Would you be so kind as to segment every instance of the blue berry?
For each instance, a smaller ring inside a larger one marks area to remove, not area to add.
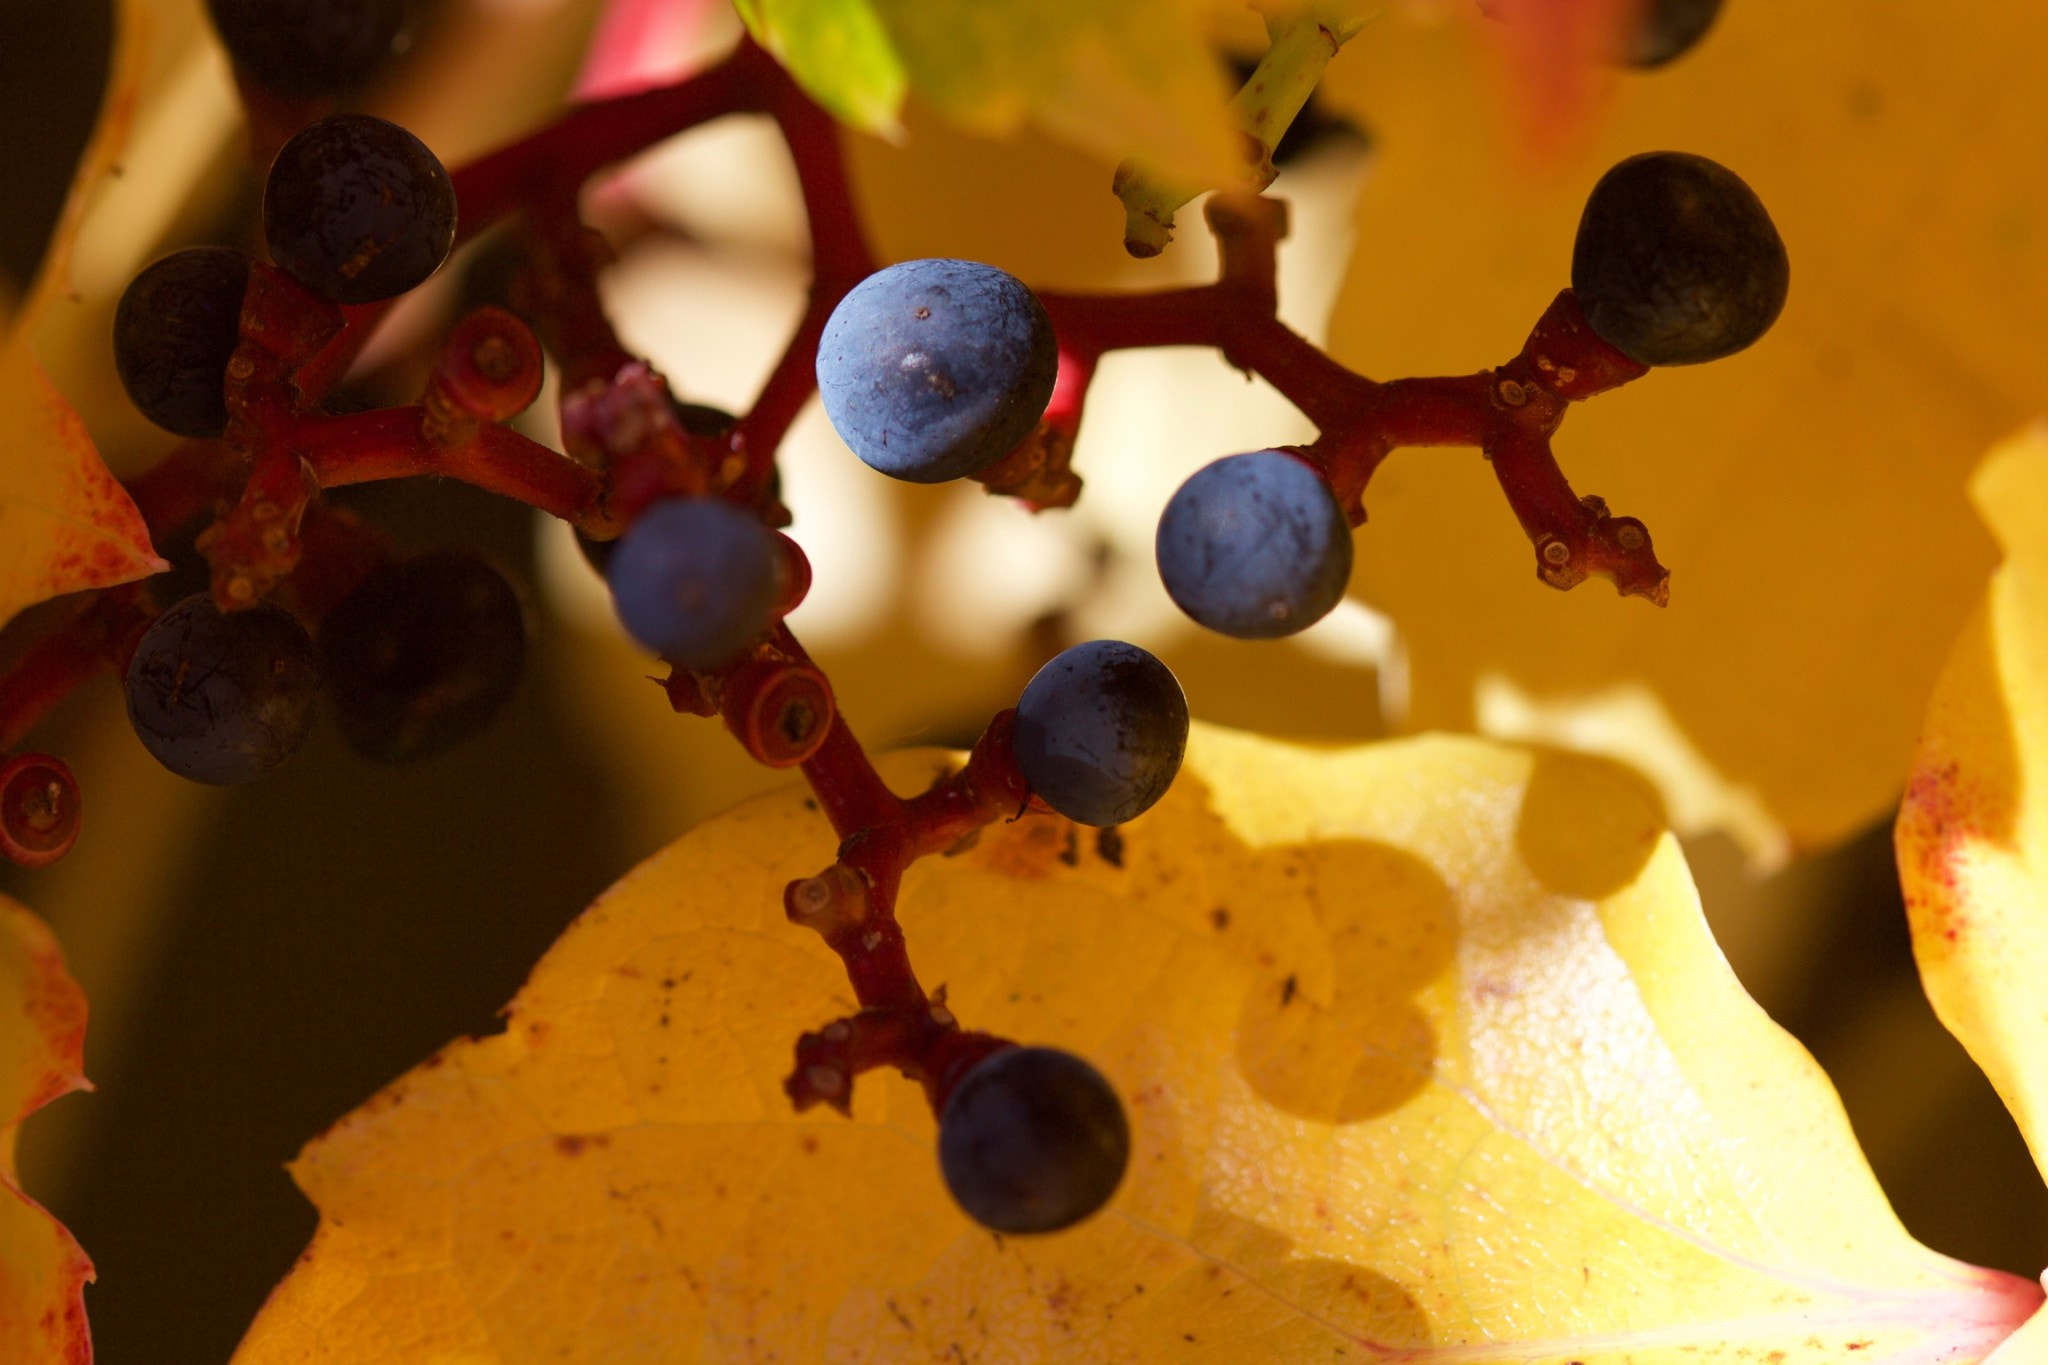
[[[1096,1212],[1115,1193],[1128,1164],[1130,1140],[1125,1112],[1112,1086],[1091,1064],[1069,1053],[1048,1047],[1012,1047],[995,1053],[974,1065],[956,1086],[941,1115],[938,1141],[941,1170],[950,1192],[968,1215],[991,1230],[1007,1234],[1053,1232],[1070,1226]]]
[[[1106,826],[1127,822],[1153,805],[1171,784],[1181,764],[1189,728],[1189,713],[1183,692],[1170,670],[1150,653],[1121,641],[1101,640],[1075,645],[1048,662],[1031,680],[1020,698],[1013,726],[1012,752],[1032,791],[1061,814],[1083,825]]]
[[[312,641],[294,616],[268,603],[224,616],[205,592],[186,598],[163,613],[143,635],[124,679],[128,713],[137,735],[152,754],[171,771],[197,782],[228,786],[254,780],[280,765],[302,744],[312,727],[319,677]]]
[[[1169,501],[1158,525],[1155,550],[1162,582],[1177,605],[1199,623],[1226,635],[1249,640],[1294,634],[1324,616],[1342,598],[1351,572],[1353,549],[1348,523],[1325,481],[1306,462],[1280,451],[1267,450],[1218,459],[1188,478]]]
[[[779,555],[771,533],[752,515],[729,502],[706,498],[678,498],[650,504],[619,539],[608,561],[607,574],[618,613],[629,635],[670,661],[689,669],[710,669],[731,661],[771,624],[780,589]]]
[[[924,258],[891,266],[868,277],[841,299],[822,332],[817,361],[819,393],[831,424],[859,458],[880,472],[912,482],[937,482],[973,475],[997,461],[1031,433],[1051,396],[1057,368],[1057,342],[1045,310],[1024,284],[999,269],[969,261]]]
[[[158,260],[139,273],[124,291],[115,314],[113,351],[117,372],[132,402],[152,423],[176,434],[196,438],[219,437],[229,420],[224,397],[226,368],[239,343],[239,321],[250,263],[240,252],[215,246],[185,249]]]
[[[367,115],[341,113],[301,128],[280,150],[269,171],[262,208],[266,241],[275,263],[309,289],[338,304],[361,305],[408,292],[431,275],[449,254],[456,230],[457,204],[453,185],[443,165],[420,140],[398,125]]]
[[[1590,326],[1602,339],[1640,364],[1654,366],[1698,363],[1727,356],[1752,344],[1772,325],[1784,305],[1790,280],[1787,251],[1760,199],[1738,175],[1708,158],[1681,152],[1652,152],[1630,157],[1611,168],[1590,192],[1575,240],[1571,270],[1572,288]]]

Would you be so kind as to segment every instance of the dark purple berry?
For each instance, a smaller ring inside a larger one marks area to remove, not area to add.
[[[1571,285],[1589,324],[1601,338],[1642,365],[1679,365],[1713,360],[1741,350],[1760,338],[1780,314],[1790,285],[1787,251],[1761,201],[1739,176],[1705,157],[1679,152],[1651,152],[1628,158],[1609,170],[1590,193],[1574,244]]]
[[[368,115],[345,114],[313,122],[290,139],[273,162],[266,185],[263,212],[266,242],[277,265],[314,292],[340,304],[367,304],[405,293],[426,280],[448,256],[455,235],[457,203],[446,169],[425,145],[400,126]]]
[[[293,615],[268,603],[230,614],[221,613],[207,594],[190,596],[160,615],[141,640],[124,679],[128,713],[139,739],[166,768],[191,780],[218,785],[239,784],[260,777],[283,763],[305,740],[313,723],[319,675],[311,639]]]
[[[938,1146],[941,1169],[948,1188],[965,1212],[983,1226],[1007,1235],[1061,1231],[1098,1211],[1116,1191],[1129,1162],[1130,1138],[1125,1112],[1112,1086],[1093,1066],[1075,1055],[1050,1047],[1011,1047],[976,1063],[956,1085],[940,1117]]]
[[[1071,820],[1096,827],[1119,824],[1136,817],[1162,797],[1180,768],[1189,729],[1189,713],[1183,692],[1170,670],[1149,652],[1122,641],[1100,640],[1076,645],[1050,660],[1031,680],[1020,697],[1012,732],[1012,752],[1033,793]]]
[[[148,265],[125,289],[115,314],[113,351],[117,372],[131,400],[149,421],[178,435],[193,438],[219,437],[228,419],[224,395],[226,367],[239,343],[239,320],[250,264],[239,252],[219,247],[196,247],[177,252]]]
[[[412,17],[410,0],[207,0],[212,21],[237,69],[262,87],[280,95],[305,98],[342,94],[366,82],[405,45]]]
[[[526,646],[525,611],[512,585],[493,566],[466,552],[442,550],[377,569],[334,608],[321,624],[318,641],[323,675],[343,737],[360,755],[385,764],[405,764],[442,752],[484,729],[510,697],[522,672]]]

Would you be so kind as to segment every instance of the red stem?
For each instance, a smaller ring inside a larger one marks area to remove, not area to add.
[[[453,172],[459,207],[458,241],[466,240],[527,204],[572,193],[595,173],[688,129],[731,113],[765,112],[776,88],[789,81],[778,65],[754,43],[744,39],[726,59],[677,83],[578,106],[550,125]]]
[[[862,227],[844,155],[843,132],[835,121],[803,94],[784,71],[770,63],[774,71],[763,92],[765,105],[775,119],[791,154],[806,208],[812,244],[814,290],[835,300],[877,267]],[[742,47],[758,52],[749,41]]]
[[[596,173],[688,129],[732,113],[771,112],[770,104],[789,105],[795,88],[774,60],[749,40],[743,40],[725,60],[673,84],[578,106],[550,125],[463,166],[450,174],[458,198],[458,246],[520,209],[534,203],[574,201],[581,187]],[[320,401],[349,369],[390,306],[388,302],[343,309],[348,326],[299,372],[296,383],[309,405]]]
[[[843,839],[900,819],[903,804],[887,788],[842,716],[836,718],[822,746],[801,768],[835,832]]]
[[[433,402],[333,418],[314,412],[380,323],[388,304],[336,310],[268,266],[253,273],[226,393],[232,418],[225,441],[189,443],[133,486],[151,528],[165,532],[239,493],[233,508],[203,539],[224,597],[254,600],[310,551],[315,571],[292,579],[301,607],[317,616],[384,555],[381,541],[311,501],[317,489],[413,475],[449,476],[517,499],[590,530],[612,531],[659,494],[725,495],[766,510],[777,451],[815,387],[816,350],[832,308],[876,264],[859,218],[840,130],[759,47],[745,40],[723,62],[674,85],[580,106],[538,132],[454,172],[463,241],[521,209],[538,248],[531,279],[539,322],[566,377],[565,436],[576,459]],[[1514,360],[1472,375],[1377,382],[1349,371],[1277,320],[1274,278],[1286,210],[1274,200],[1217,195],[1208,208],[1222,259],[1215,284],[1135,296],[1044,296],[1061,348],[1059,379],[1040,428],[991,486],[1069,502],[1078,486],[1065,463],[1100,356],[1115,349],[1201,344],[1275,385],[1322,433],[1306,451],[1356,521],[1370,475],[1396,445],[1478,445],[1485,450],[1551,584],[1566,588],[1594,572],[1661,602],[1665,580],[1641,524],[1573,493],[1548,445],[1569,404],[1645,372],[1593,335],[1568,291],[1552,304]],[[740,111],[769,114],[788,144],[812,229],[813,277],[809,307],[750,411],[727,438],[685,437],[673,418],[667,381],[621,347],[596,292],[605,251],[578,214],[579,192],[593,175],[684,129]],[[802,1038],[788,1090],[799,1107],[821,1100],[846,1107],[855,1073],[887,1064],[922,1082],[936,1109],[967,1066],[1010,1043],[962,1029],[918,984],[894,910],[903,874],[915,859],[959,848],[992,822],[1040,810],[1010,752],[1011,711],[995,716],[965,765],[908,800],[889,792],[795,638],[781,625],[753,654],[715,676],[671,678],[670,697],[680,710],[722,713],[758,757],[773,759],[753,709],[795,695],[785,715],[834,716],[802,769],[841,842],[833,866],[790,887],[785,907],[839,954],[862,1012]],[[0,682],[0,746],[10,746],[86,673],[123,658],[150,613],[146,594],[114,589],[42,638]]]
[[[804,317],[746,417],[739,424],[733,436],[734,447],[746,455],[747,467],[738,491],[743,499],[757,503],[765,499],[781,443],[816,389],[817,348],[827,319],[844,291],[827,297],[815,289]]]
[[[470,438],[457,444],[437,444],[423,431],[424,409],[416,405],[341,416],[307,418],[294,432],[323,489],[426,474],[450,477],[518,500],[575,524],[591,516],[598,506],[603,487],[597,473],[508,428],[494,424],[478,424]]]

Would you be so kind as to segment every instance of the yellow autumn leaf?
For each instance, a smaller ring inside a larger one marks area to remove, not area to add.
[[[19,1124],[31,1113],[63,1094],[88,1087],[81,1068],[87,1003],[65,970],[61,951],[46,927],[24,908],[0,896],[0,1360],[83,1365],[91,1359],[82,1286],[93,1277],[92,1265],[69,1232],[18,1187],[14,1161]]]
[[[1672,576],[1671,607],[1660,614],[1591,585],[1560,595],[1536,583],[1531,552],[1474,451],[1398,452],[1368,489],[1353,591],[1395,617],[1411,648],[1415,726],[1470,727],[1476,687],[1498,674],[1542,704],[1581,699],[1624,678],[1642,678],[1721,777],[1758,792],[1800,845],[1832,840],[1880,814],[1896,797],[1930,685],[1993,557],[1959,490],[1979,452],[2034,412],[2048,363],[2048,181],[2038,171],[2048,106],[2019,94],[2048,82],[2048,30],[2031,7],[2006,5],[1873,6],[1858,0],[1798,4],[1730,3],[1699,49],[1656,73],[1603,75],[1604,121],[1581,162],[1540,179],[1522,162],[1517,131],[1500,110],[1498,33],[1456,5],[1457,23],[1389,18],[1333,62],[1325,95],[1373,129],[1376,159],[1356,217],[1358,247],[1330,335],[1338,358],[1375,377],[1469,371],[1506,359],[1568,275],[1574,231],[1586,191],[1605,167],[1633,152],[1674,147],[1718,159],[1752,184],[1780,227],[1792,259],[1791,295],[1777,327],[1747,353],[1710,365],[1662,371],[1571,413],[1554,445],[1574,488],[1646,520]]]
[[[130,124],[147,43],[141,0],[126,0],[121,7],[120,39],[101,116],[38,274],[17,314],[0,323],[0,411],[7,413],[7,435],[0,447],[0,625],[25,607],[61,594],[131,581],[167,567],[155,554],[138,510],[104,464],[77,411],[51,381],[37,354],[41,330],[69,287],[72,250],[88,202],[111,173]]]
[[[1971,485],[1973,501],[2007,553],[1984,602],[1955,645],[1932,700],[1897,827],[1898,859],[1920,971],[1935,1010],[1994,1082],[2044,1172],[2048,1172],[2048,1023],[2040,1004],[2048,957],[2048,803],[2037,789],[2048,770],[2048,429],[2037,426],[2003,443],[1986,458]]]
[[[993,826],[971,852],[914,866],[899,911],[921,970],[969,1026],[1078,1050],[1118,1083],[1135,1132],[1129,1177],[1105,1212],[1065,1235],[1002,1240],[967,1222],[942,1189],[923,1092],[889,1075],[862,1079],[851,1118],[792,1113],[780,1087],[796,1035],[851,1006],[838,959],[782,918],[780,888],[831,859],[831,831],[799,792],[768,795],[700,828],[623,880],[569,930],[508,1009],[502,1034],[453,1043],[309,1145],[292,1172],[322,1214],[314,1242],[246,1336],[238,1361],[896,1359],[1618,1361],[1980,1359],[2042,1302],[2037,1285],[1938,1256],[1908,1239],[1882,1197],[1818,1068],[1741,991],[1709,938],[1681,856],[1644,781],[1604,761],[1443,736],[1324,753],[1198,728],[1182,778],[1161,805],[1111,838],[1046,817]],[[925,780],[947,759],[912,753],[892,762],[899,787]]]

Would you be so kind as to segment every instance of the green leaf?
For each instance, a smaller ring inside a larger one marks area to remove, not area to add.
[[[812,97],[846,124],[868,131],[893,135],[898,131],[897,117],[906,91],[906,73],[886,30],[868,0],[734,0],[740,16],[757,42],[776,56]]]
[[[950,121],[982,134],[1011,133],[1029,121],[1112,162],[1132,157],[1180,179],[1219,184],[1240,167],[1226,106],[1228,91],[1194,6],[1185,0],[1037,0],[996,6],[972,0],[738,0],[739,12],[757,39],[779,58],[811,95],[848,122],[871,131],[891,131],[907,86]]]

